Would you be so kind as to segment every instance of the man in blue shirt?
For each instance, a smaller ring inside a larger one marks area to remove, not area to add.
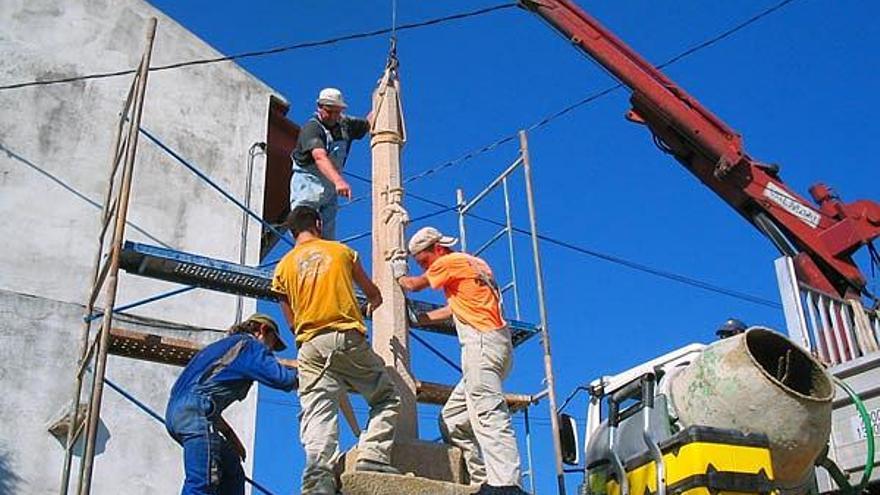
[[[245,478],[240,459],[244,459],[244,449],[220,415],[232,402],[244,400],[254,380],[283,391],[292,391],[297,385],[296,374],[279,363],[272,353],[287,348],[280,338],[277,324],[267,315],[256,314],[229,329],[229,336],[207,346],[195,355],[180,375],[172,388],[166,411],[166,426],[169,433],[184,449],[184,465],[186,477],[181,495],[243,495]]]

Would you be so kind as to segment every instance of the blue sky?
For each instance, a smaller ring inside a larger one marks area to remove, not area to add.
[[[743,135],[747,151],[757,159],[781,164],[783,180],[805,197],[810,184],[824,180],[846,200],[880,197],[880,170],[873,149],[880,135],[876,116],[880,70],[875,48],[880,44],[880,5],[875,2],[798,0],[726,39],[671,66],[665,73]],[[768,299],[778,301],[772,262],[777,255],[770,243],[672,159],[657,150],[645,129],[624,121],[629,93],[618,90],[529,134],[540,232],[561,240]],[[399,49],[409,141],[404,154],[404,176],[410,176],[501,138],[614,82],[530,13],[510,9],[480,17],[400,33]],[[614,373],[688,343],[713,340],[715,327],[730,315],[783,330],[782,311],[669,281],[547,244],[541,245],[559,397],[600,375]],[[226,2],[157,0],[152,3],[224,53],[228,54],[382,28],[390,24],[390,1]],[[243,61],[241,65],[279,91],[291,104],[290,118],[301,123],[310,116],[316,94],[324,85],[342,88],[355,115],[369,111],[369,95],[384,65],[389,40],[378,37]],[[728,2],[630,0],[580,4],[651,62],[658,63],[739,23],[776,2],[751,0]],[[297,492],[303,460],[296,430],[296,396],[261,390],[255,478],[278,493]],[[410,192],[453,204],[457,186],[471,197],[517,156],[513,142],[410,185]],[[555,493],[548,409],[544,402],[532,410],[532,437],[538,493]],[[517,349],[515,370],[505,387],[512,392],[531,393],[540,390],[543,376],[540,345],[536,338]],[[413,22],[494,4],[489,2],[422,2],[398,0],[399,23]],[[538,320],[528,239],[516,238],[525,320]],[[456,373],[414,344],[414,371],[423,379],[454,383]],[[338,230],[341,237],[369,230],[369,205],[362,201],[342,210]],[[369,144],[358,143],[348,164],[350,171],[369,176]],[[528,226],[521,180],[513,181],[515,224]],[[436,407],[420,409],[423,439],[436,439]],[[486,255],[504,281],[510,275],[502,246]],[[477,213],[498,218],[503,214],[500,197],[494,196]],[[451,339],[427,334],[429,340],[454,358],[456,343]],[[493,230],[471,219],[468,236],[485,240]],[[440,229],[458,230],[454,213],[432,218]],[[413,217],[436,209],[407,199]],[[582,397],[574,401],[568,411],[583,419]],[[351,244],[368,258],[369,239]],[[366,183],[352,182],[356,195],[367,194]],[[570,474],[566,483],[572,491],[580,478]],[[344,447],[354,441],[346,432]]]

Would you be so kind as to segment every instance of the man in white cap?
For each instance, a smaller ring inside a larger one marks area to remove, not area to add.
[[[448,442],[462,449],[472,482],[483,484],[478,494],[522,494],[519,453],[509,411],[502,392],[502,382],[512,369],[512,345],[510,332],[501,312],[501,294],[490,267],[483,259],[450,249],[458,239],[443,234],[434,227],[424,227],[411,237],[408,247],[409,252],[426,273],[418,276],[407,276],[406,259],[391,260],[392,274],[405,291],[419,291],[426,288],[443,289],[448,301],[448,306],[418,316],[419,324],[453,318],[461,346],[462,377],[441,412],[441,431]]]
[[[368,120],[348,116],[343,113],[347,105],[340,90],[333,88],[325,88],[320,91],[314,116],[301,127],[296,146],[291,155],[293,173],[290,186],[291,210],[300,205],[312,207],[319,211],[323,224],[323,235],[325,239],[331,240],[335,239],[335,225],[338,195],[350,199],[352,195],[351,187],[341,175],[353,140],[359,140],[368,134],[370,127]]]

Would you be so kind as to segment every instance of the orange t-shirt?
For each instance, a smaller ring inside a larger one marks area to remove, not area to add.
[[[480,278],[480,272],[493,279],[492,270],[484,260],[464,253],[454,252],[437,258],[425,273],[432,288],[437,289],[442,288],[448,300],[451,309],[455,317],[481,331],[491,331],[505,327],[506,323],[502,316],[498,298],[494,289]]]

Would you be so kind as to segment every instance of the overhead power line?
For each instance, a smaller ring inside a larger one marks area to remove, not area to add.
[[[540,240],[587,256],[603,260],[614,264],[704,290],[776,309],[781,309],[781,304],[771,300],[743,292],[717,285],[671,271],[657,268],[621,257],[581,246],[574,243],[539,233],[536,235]],[[500,227],[505,227],[506,223],[493,219],[468,212],[467,216]],[[517,233],[531,236],[532,231],[514,226],[512,230]],[[415,199],[416,195],[409,195]]]
[[[720,286],[667,270],[663,270],[617,256],[580,246],[573,243],[538,233],[538,238],[545,242],[574,251],[578,253],[693,287],[776,309],[781,308],[781,304],[768,299]],[[657,66],[661,69],[670,66],[695,53],[711,46],[791,3],[797,0],[783,0],[713,37],[703,41],[686,49]],[[439,164],[404,180],[404,184],[410,183],[469,160],[518,138],[517,132],[475,149],[457,158]],[[525,131],[532,131],[542,127],[580,107],[584,106],[605,96],[623,87],[620,82],[587,96],[561,109],[546,116],[527,127]],[[408,192],[407,195],[415,199],[448,211],[449,205]],[[496,220],[469,213],[470,217],[502,227],[507,224]],[[345,174],[367,183],[371,183],[370,179],[354,174]],[[530,235],[530,231],[519,228],[513,228],[516,232]]]
[[[187,61],[153,67],[148,70],[152,72],[245,59],[278,54],[301,49],[319,47],[336,44],[342,42],[364,39],[384,35],[390,33],[420,28],[487,14],[517,6],[517,3],[505,3],[475,10],[453,14],[428,20],[365,32],[355,33],[327,39],[303,42],[262,50],[245,52],[233,55]],[[116,77],[136,73],[135,69],[122,70],[47,80],[37,80],[11,84],[0,86],[0,90],[6,90],[37,86],[43,86],[81,81]]]
[[[699,51],[715,44],[727,38],[750,25],[788,5],[797,0],[783,0],[777,3],[713,37],[703,41],[688,48],[667,60],[657,66],[658,69],[666,68]],[[440,171],[467,161],[517,139],[517,133],[515,132],[486,145],[472,150],[457,158],[440,163],[424,171],[407,178],[402,181],[406,184],[434,174]],[[548,115],[525,128],[527,132],[540,128],[561,117],[579,108],[587,105],[623,87],[622,83],[618,83],[595,92],[567,106]]]
[[[538,233],[537,237],[542,241],[591,257],[655,276],[707,291],[780,310],[781,305],[774,301],[740,291],[713,284],[699,279],[671,271],[657,268],[621,257],[582,246],[544,234]],[[440,208],[433,213],[417,218],[422,219],[456,209],[456,207],[419,195],[407,192],[407,196],[415,200]],[[500,227],[506,227],[506,222],[468,212],[466,216]],[[345,171],[345,175],[366,183],[371,183],[370,179]],[[525,235],[532,235],[530,230],[513,226],[512,230],[517,233]],[[369,232],[356,237],[369,236]]]
[[[103,205],[87,196],[57,176],[49,172],[23,156],[9,148],[2,142],[0,142],[0,151],[5,152],[8,157],[17,161],[29,167],[58,185],[62,188],[86,203],[99,210],[103,210]],[[168,248],[172,248],[169,244],[159,239],[155,236],[130,220],[126,220],[126,224],[133,229],[159,245]]]

